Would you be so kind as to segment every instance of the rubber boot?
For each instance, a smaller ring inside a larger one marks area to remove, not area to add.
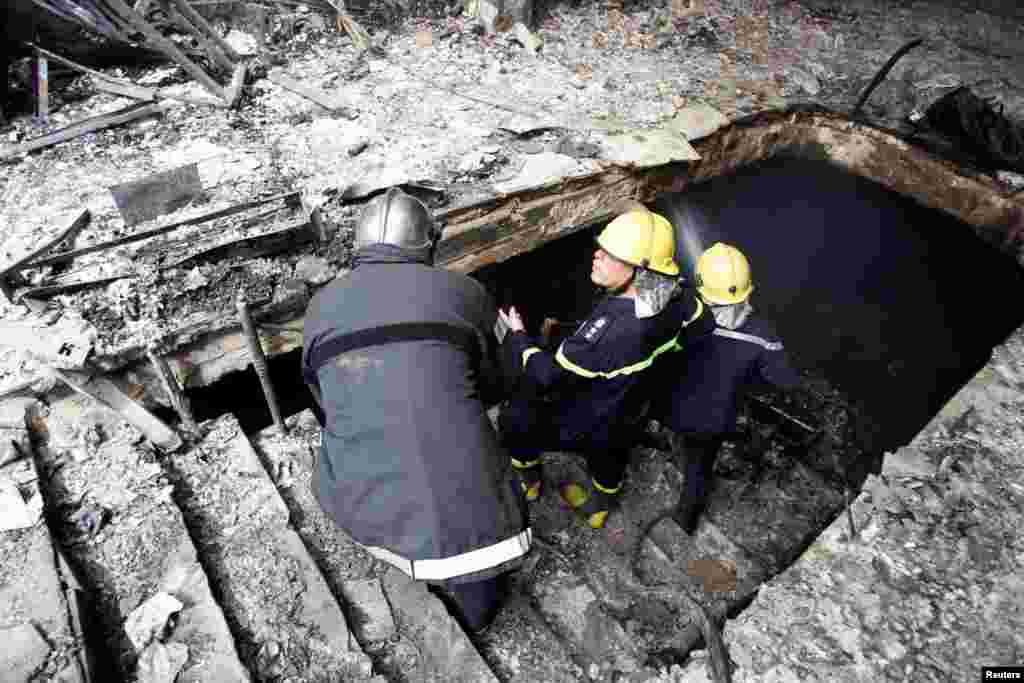
[[[592,479],[592,487],[576,483],[570,483],[563,486],[560,493],[563,500],[594,529],[602,529],[609,514],[618,505],[618,496],[621,490],[621,484],[613,488],[603,487]]]
[[[527,461],[522,461],[515,458],[511,458],[511,464],[518,476],[523,493],[527,501],[531,502],[537,500],[540,495],[543,482],[541,460],[540,458]]]

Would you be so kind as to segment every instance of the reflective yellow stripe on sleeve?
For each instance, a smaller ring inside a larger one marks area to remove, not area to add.
[[[650,367],[658,356],[678,346],[678,335],[667,342],[656,348],[648,358],[633,364],[614,370],[606,372],[588,370],[577,365],[568,359],[563,352],[564,342],[559,348],[556,354],[556,361],[563,368],[580,376],[592,379],[597,378],[609,379],[638,372]]]
[[[541,352],[541,349],[537,347],[532,347],[525,349],[522,353],[522,368],[525,370],[528,361],[530,357],[537,353]]]
[[[692,317],[683,323],[682,327],[687,327],[700,317],[704,310],[704,305],[702,301],[699,297],[695,297],[697,305],[696,311]],[[673,350],[679,351],[683,349],[682,345],[678,343],[678,337],[677,337],[674,344]]]

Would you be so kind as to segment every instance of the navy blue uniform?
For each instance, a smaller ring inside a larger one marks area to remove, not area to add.
[[[708,486],[715,460],[727,433],[734,429],[740,400],[748,386],[765,383],[784,389],[794,387],[801,379],[790,365],[781,341],[770,324],[752,316],[735,330],[716,327],[710,335],[694,341],[679,353],[672,354],[657,364],[655,398],[650,414],[675,432],[674,446],[677,462],[685,470],[686,490],[676,518],[686,531],[692,532],[707,498]]]
[[[504,341],[503,352],[519,363],[523,385],[517,396],[501,413],[500,424],[503,437],[518,460],[532,460],[541,450],[558,447],[585,451],[594,479],[604,487],[613,488],[619,486],[626,464],[625,450],[633,433],[628,426],[643,398],[636,393],[643,373],[661,356],[710,331],[714,322],[703,305],[689,291],[672,300],[663,312],[648,318],[637,318],[633,298],[609,297],[600,302],[586,321],[552,353],[544,351],[524,332],[510,332]]]
[[[795,386],[801,380],[789,363],[781,341],[769,323],[752,316],[735,331],[716,326],[711,335],[693,342],[679,353],[671,355],[658,364],[658,377],[666,383],[657,396],[661,406],[655,409],[654,416],[675,432],[682,434],[719,434],[733,430],[744,389],[750,385],[765,383],[785,389]]]
[[[427,265],[393,247],[377,245],[360,250],[355,269],[322,289],[310,303],[305,320],[304,375],[322,391],[324,417],[317,497],[328,515],[375,556],[399,567],[415,579],[455,582],[495,575],[520,559],[529,549],[530,533],[525,527],[521,495],[507,472],[507,457],[485,414],[478,371],[467,351],[446,341],[429,339],[370,346],[345,352],[318,368],[311,362],[319,347],[340,336],[403,323],[445,323],[477,334],[482,339],[491,334],[497,310],[481,285],[469,277]]]

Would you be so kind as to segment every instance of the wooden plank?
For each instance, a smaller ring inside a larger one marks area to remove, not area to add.
[[[237,62],[241,60],[240,56],[219,34],[206,20],[203,16],[196,11],[186,0],[172,0],[177,9],[197,28],[204,32],[212,41],[214,41],[226,57],[233,62]]]
[[[57,254],[34,262],[30,267],[37,267],[69,262],[80,256],[100,251],[171,232],[181,227],[200,223],[241,212],[270,202],[283,200],[287,203],[299,201],[300,191],[291,191],[286,193],[225,208],[170,224],[81,249]]]
[[[142,432],[152,443],[163,451],[172,452],[179,449],[183,442],[177,433],[138,403],[126,395],[112,382],[101,376],[94,376],[89,373],[66,370],[54,369],[55,376],[76,391],[90,398],[99,404],[115,412]]]
[[[156,90],[151,88],[147,88],[130,84],[126,84],[93,77],[92,80],[94,88],[99,91],[119,96],[138,100],[146,102],[151,102],[156,100]]]
[[[137,30],[161,52],[177,63],[196,80],[216,96],[223,99],[224,95],[223,88],[209,75],[182,53],[173,42],[166,38],[158,32],[130,7],[121,0],[104,0],[109,6]]]
[[[221,68],[230,73],[236,65],[225,54],[218,45],[210,40],[209,36],[196,26],[183,14],[164,0],[164,7],[170,17],[187,33],[192,35],[206,54]]]
[[[15,301],[19,302],[26,298],[44,300],[62,294],[70,294],[90,288],[107,285],[130,276],[126,274],[91,280],[48,285],[34,288],[19,290],[14,295]]]
[[[75,70],[92,76],[96,87],[112,93],[145,101],[155,100],[155,89],[138,86],[128,81],[116,78],[94,70],[31,43],[26,43],[38,52],[51,60]],[[103,83],[102,88],[96,83]]]
[[[208,248],[177,261],[166,267],[192,267],[198,264],[230,257],[239,257],[246,259],[269,255],[290,249],[319,240],[319,231],[312,221],[305,219],[288,227],[259,235],[245,237],[223,244]]]
[[[130,107],[72,124],[53,133],[18,144],[6,146],[0,149],[0,160],[4,160],[71,140],[85,134],[116,126],[149,116],[162,113],[170,107],[165,103],[145,103],[128,106]]]
[[[111,186],[109,189],[127,227],[151,220],[184,207],[192,201],[206,199],[196,162],[184,166],[155,173],[140,179]]]
[[[13,293],[13,289],[7,278],[26,267],[34,259],[39,257],[65,240],[71,238],[87,225],[91,219],[91,212],[85,208],[78,217],[66,228],[53,237],[45,241],[39,246],[0,271],[0,288],[10,301]]]
[[[177,379],[165,358],[157,353],[155,349],[151,348],[146,351],[150,362],[159,376],[170,403],[178,414],[184,428],[192,434],[198,434],[199,430],[193,416],[189,400],[185,395]]]
[[[267,79],[276,84],[307,99],[330,112],[345,112],[350,111],[346,106],[336,101],[328,94],[321,90],[304,85],[278,70],[274,70],[267,74]]]

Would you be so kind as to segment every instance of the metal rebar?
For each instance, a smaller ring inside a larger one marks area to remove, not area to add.
[[[850,489],[847,485],[844,491],[845,495],[846,509],[850,535],[850,541],[852,542],[856,536],[856,531],[852,511],[852,501]]]
[[[274,423],[281,434],[286,434],[286,427],[281,415],[277,400],[270,377],[265,355],[246,299],[244,291],[239,291],[236,302],[238,314],[246,340],[252,364],[260,381]]]
[[[187,431],[193,434],[197,434],[199,430],[191,410],[191,406],[169,364],[165,358],[157,354],[156,349],[150,347],[146,352],[149,359],[161,380],[165,391],[172,406],[177,413],[182,424]]]

